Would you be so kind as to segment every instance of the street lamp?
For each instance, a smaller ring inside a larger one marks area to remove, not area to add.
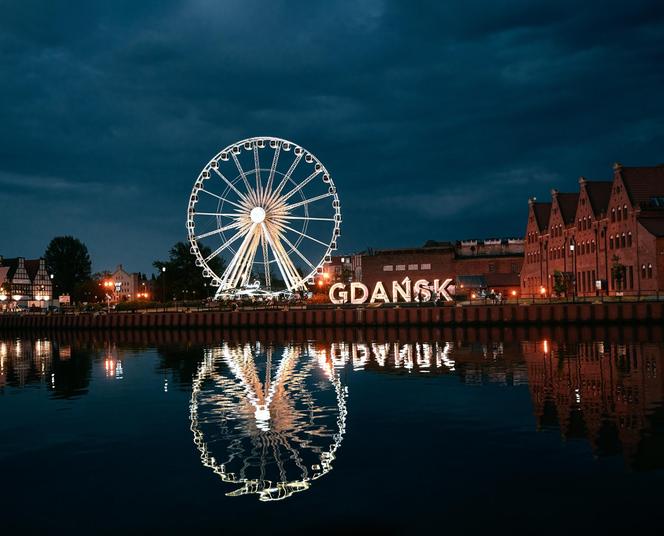
[[[573,258],[573,278],[572,276],[573,284],[573,301],[575,301],[577,288],[576,287],[576,261],[575,244],[574,239],[571,239],[569,247]]]
[[[165,312],[166,304],[166,277],[165,275],[166,271],[166,267],[164,266],[163,265],[161,269],[162,273],[162,299],[164,306],[164,310]]]

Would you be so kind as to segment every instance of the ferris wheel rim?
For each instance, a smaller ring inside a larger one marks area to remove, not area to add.
[[[262,246],[266,280],[269,288],[271,266],[276,264],[288,291],[304,289],[330,260],[340,233],[341,212],[339,198],[333,179],[324,164],[312,153],[300,145],[285,139],[272,136],[255,136],[237,141],[224,147],[205,164],[196,179],[189,198],[186,224],[191,253],[196,257],[196,264],[202,268],[206,278],[212,279],[212,285],[226,290],[238,287],[241,280],[245,284],[253,266],[258,248]],[[223,274],[217,274],[208,263],[227,249],[233,254],[232,281],[228,282],[228,266]],[[332,222],[329,238],[321,240],[307,233],[309,222],[318,221]],[[246,217],[248,212],[264,203],[275,214],[269,222],[250,222]],[[310,260],[299,249],[305,238],[324,247],[324,253],[319,260]],[[213,213],[195,211],[200,191],[217,198],[217,211]],[[222,241],[222,245],[205,258],[202,254],[198,241],[216,234]],[[330,217],[316,217],[309,214],[310,205],[326,198],[331,200]],[[309,198],[305,197],[304,188],[320,175],[328,192]],[[197,235],[196,216],[214,216],[217,224],[213,231]],[[279,153],[292,150],[296,156],[286,174],[276,169]],[[221,196],[205,189],[205,181],[213,177],[213,172],[226,184]],[[293,173],[302,159],[308,164],[313,164],[314,171],[304,179],[295,180]],[[221,161],[226,162],[232,158],[239,172],[230,179],[219,171]],[[260,164],[259,151],[267,147],[275,150],[270,169]],[[255,167],[243,168],[237,157],[243,151],[253,151]],[[305,270],[297,269],[293,260],[306,262]],[[303,215],[291,214],[299,206],[304,211]],[[286,236],[289,232],[298,235],[291,242]],[[288,202],[295,194],[299,194],[299,200]],[[255,178],[255,189],[251,186],[249,178]],[[231,191],[238,197],[234,202],[230,198]],[[263,187],[262,176],[266,174],[268,179]],[[230,212],[223,212],[226,202]],[[229,237],[225,236],[228,231],[235,232]],[[227,218],[226,224],[222,224],[222,218]],[[293,186],[284,193],[289,184]],[[239,262],[240,268],[234,266]],[[271,250],[273,258],[269,258]]]

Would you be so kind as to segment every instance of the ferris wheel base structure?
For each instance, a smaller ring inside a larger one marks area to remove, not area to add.
[[[206,278],[211,279],[211,286],[216,287],[215,300],[227,297],[266,297],[306,290],[326,263],[330,262],[340,234],[341,215],[340,204],[335,185],[327,169],[316,156],[295,143],[277,137],[253,137],[232,144],[224,148],[205,165],[197,177],[189,199],[186,223],[191,252]]]

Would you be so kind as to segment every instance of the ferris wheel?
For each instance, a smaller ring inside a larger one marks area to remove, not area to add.
[[[276,137],[253,137],[229,145],[213,157],[203,168],[195,182],[189,200],[186,225],[192,253],[204,276],[211,279],[211,285],[218,288],[215,297],[248,287],[262,287],[268,292],[280,290],[295,291],[304,289],[331,259],[331,253],[336,249],[341,220],[340,204],[334,183],[327,169],[314,155],[297,144]]]

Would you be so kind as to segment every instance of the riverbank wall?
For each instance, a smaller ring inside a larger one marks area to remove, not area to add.
[[[0,315],[0,329],[113,329],[238,328],[353,327],[428,326],[440,327],[445,326],[538,325],[553,324],[632,323],[662,322],[664,315],[664,302],[614,302],[610,303],[571,303],[479,305],[456,307],[370,307],[262,309],[227,311],[135,312],[103,314],[82,313],[45,315],[41,314]]]

